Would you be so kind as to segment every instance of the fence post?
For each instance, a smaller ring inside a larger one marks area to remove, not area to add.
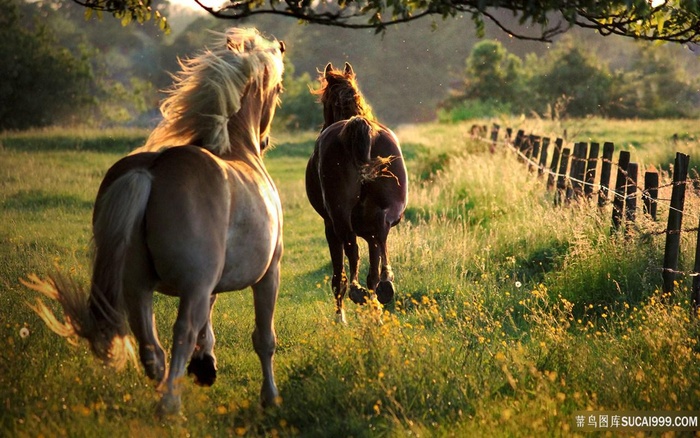
[[[607,203],[609,196],[609,185],[611,174],[612,159],[614,151],[614,144],[611,142],[605,142],[603,149],[603,159],[601,169],[601,188],[599,192],[599,196],[598,203],[599,207],[603,206]]]
[[[546,163],[548,156],[548,149],[550,140],[547,136],[542,139],[542,143],[539,160],[538,176],[542,176],[546,167]]]
[[[627,169],[627,175],[625,195],[625,206],[626,220],[633,224],[636,219],[637,197],[638,163],[629,163]]]
[[[691,296],[691,305],[692,315],[697,318],[698,314],[698,309],[700,309],[700,230],[697,234],[695,258],[694,267],[694,274],[692,283]]]
[[[556,176],[559,164],[563,141],[560,137],[555,140],[555,145],[552,160],[550,166],[550,173],[548,179],[547,185],[547,189],[551,190],[555,185]]]
[[[569,173],[571,184],[570,188],[567,188],[567,200],[580,197],[582,193],[582,186],[581,182],[585,171],[585,166],[587,146],[586,143],[580,143],[575,143],[572,160]]]
[[[570,148],[564,148],[562,152],[559,167],[557,182],[557,190],[555,196],[555,205],[560,205],[562,200],[562,196],[566,189],[566,174],[568,166],[570,152]]]
[[[522,129],[517,131],[516,136],[514,140],[513,146],[514,148],[519,150],[520,148],[521,143],[523,139],[524,133],[524,132]]]
[[[577,158],[574,176],[574,195],[577,199],[582,196],[584,188],[583,184],[586,172],[588,149],[588,144],[582,141],[579,145],[579,153]]]
[[[498,135],[500,127],[498,124],[494,123],[492,127],[491,134],[491,139],[492,143],[490,149],[490,153],[495,153],[496,145],[497,145]]]
[[[525,139],[524,131],[522,129],[517,132],[513,145],[513,146],[516,151],[518,151],[522,152],[523,148],[524,139]],[[524,162],[524,160],[521,154],[518,154],[517,158],[519,163],[520,162]]]
[[[689,160],[688,155],[677,152],[674,163],[673,176],[673,185],[671,201],[671,207],[669,212],[664,257],[662,276],[663,280],[663,292],[669,294],[673,292],[679,256],[680,240],[686,183]]]
[[[618,162],[618,167],[616,183],[614,193],[612,217],[613,231],[619,230],[622,223],[623,214],[625,202],[625,192],[627,173],[627,169],[630,158],[630,151],[620,151]]]
[[[525,156],[527,161],[529,161],[532,155],[534,136],[533,134],[529,134],[531,135],[524,136],[523,141],[521,144],[521,150]]]
[[[584,188],[584,192],[588,199],[592,196],[596,173],[597,164],[599,152],[599,143],[595,142],[591,142],[590,147],[585,177],[586,185]]]
[[[530,135],[531,143],[531,148],[530,162],[527,168],[531,171],[534,171],[534,166],[535,165],[531,164],[539,159],[540,149],[540,142],[541,137],[536,135]]]
[[[657,172],[646,171],[645,174],[644,191],[643,195],[644,203],[644,211],[651,216],[652,220],[656,221],[657,217],[657,206],[658,192],[659,176]]]

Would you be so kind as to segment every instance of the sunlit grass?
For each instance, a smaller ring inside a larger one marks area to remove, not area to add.
[[[64,436],[359,436],[560,436],[575,433],[573,413],[579,410],[696,410],[700,392],[698,325],[688,302],[692,277],[680,276],[673,296],[660,293],[664,235],[652,234],[663,229],[668,208],[661,203],[658,223],[642,218],[627,233],[610,234],[610,208],[586,202],[555,207],[543,180],[502,147],[491,152],[488,144],[469,138],[469,124],[433,125],[403,127],[397,131],[410,153],[409,215],[390,233],[389,246],[398,290],[395,302],[383,309],[346,303],[348,326],[335,323],[329,280],[330,268],[322,222],[307,203],[302,175],[315,133],[280,134],[265,161],[281,192],[285,213],[285,255],[276,322],[279,343],[276,358],[277,379],[283,399],[282,407],[264,412],[259,409],[260,368],[249,338],[254,326],[251,291],[222,294],[213,312],[220,380],[212,388],[199,388],[185,378],[182,418],[162,424],[153,415],[157,392],[141,371],[129,368],[118,374],[93,359],[84,343],[74,347],[56,338],[24,304],[35,297],[16,281],[30,273],[47,274],[56,262],[80,281],[88,281],[91,204],[104,171],[123,154],[120,150],[80,151],[43,145],[43,137],[27,148],[0,148],[0,243],[0,344],[5,352],[0,359],[0,436]],[[592,134],[649,136],[657,129],[660,138],[634,150],[658,158],[668,153],[665,139],[674,123],[585,121]],[[155,306],[161,340],[168,350],[177,301],[157,294]],[[681,271],[692,270],[696,234],[682,233]],[[695,227],[700,216],[700,198],[688,190],[684,227]],[[671,197],[667,187],[659,197]]]

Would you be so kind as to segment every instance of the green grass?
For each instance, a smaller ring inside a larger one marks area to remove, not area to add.
[[[281,192],[285,218],[283,276],[276,316],[278,342],[275,371],[284,404],[267,412],[259,409],[260,368],[249,338],[253,328],[251,291],[222,294],[213,313],[220,378],[212,388],[198,388],[185,378],[182,418],[163,424],[153,417],[157,394],[141,370],[130,367],[118,373],[93,359],[84,343],[72,346],[49,331],[26,304],[37,297],[17,281],[31,273],[46,275],[57,264],[84,283],[89,277],[90,226],[92,202],[104,172],[144,133],[129,131],[114,132],[104,143],[98,133],[57,132],[1,135],[0,162],[0,346],[0,435],[5,436],[365,436],[557,436],[575,433],[574,411],[586,409],[629,410],[695,410],[700,396],[700,363],[697,319],[691,318],[688,301],[691,277],[680,277],[675,294],[664,298],[660,292],[663,237],[652,234],[666,225],[641,219],[628,235],[610,235],[610,209],[584,203],[555,208],[543,182],[502,147],[491,153],[487,144],[470,139],[468,124],[406,126],[397,131],[406,149],[411,180],[408,217],[390,233],[389,247],[398,287],[397,299],[382,312],[347,302],[348,326],[335,324],[329,280],[330,266],[321,220],[306,201],[303,174],[315,133],[279,134],[265,161]],[[616,122],[580,120],[590,138],[609,138],[619,144],[639,142],[640,161],[667,166],[668,134],[681,125],[688,150],[697,150],[700,130],[684,122]],[[168,350],[177,301],[157,294],[155,307],[161,340]],[[682,234],[681,270],[692,270],[696,234]],[[700,215],[700,198],[688,190],[684,227],[694,227]],[[531,131],[546,134],[563,128],[527,119]],[[661,204],[658,217],[665,218],[668,209]],[[570,136],[576,122],[565,125]],[[24,327],[30,336],[19,336]]]
[[[596,118],[582,119],[547,120],[543,119],[507,119],[496,120],[502,128],[524,129],[526,133],[549,137],[553,140],[559,137],[565,139],[565,147],[577,142],[598,142],[602,146],[604,142],[612,142],[615,146],[615,161],[620,150],[627,150],[631,152],[631,161],[640,163],[640,171],[651,166],[666,169],[673,163],[676,151],[688,154],[692,157],[700,157],[700,137],[696,119],[668,120],[663,119],[650,121],[628,120],[608,120]],[[697,169],[697,165],[691,162],[691,167]]]

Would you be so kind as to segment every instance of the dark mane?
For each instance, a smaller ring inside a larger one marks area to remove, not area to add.
[[[329,120],[327,116],[325,126],[327,126],[338,120],[346,120],[354,116],[361,116],[371,121],[375,121],[371,107],[365,100],[358,87],[354,72],[346,70],[344,71],[327,67],[325,71],[320,75],[319,80],[321,84],[321,88],[317,90],[312,90],[312,93],[320,96],[320,101],[323,105],[325,109],[331,109],[334,120]]]

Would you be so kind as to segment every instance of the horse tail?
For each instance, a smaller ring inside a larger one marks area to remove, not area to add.
[[[361,182],[366,182],[373,181],[382,176],[388,176],[396,178],[389,170],[388,165],[398,157],[391,155],[387,157],[377,156],[372,159],[371,154],[372,144],[377,134],[374,123],[362,116],[352,116],[340,131],[339,136],[341,143],[345,146],[352,158],[353,162],[358,170]]]
[[[342,129],[339,134],[339,139],[345,146],[351,156],[354,163],[359,170],[362,177],[364,177],[371,161],[371,146],[375,131],[371,122],[363,116],[355,116],[350,118]]]
[[[59,322],[45,304],[40,300],[32,307],[52,330],[62,336],[69,337],[77,336],[87,339],[95,356],[108,363],[121,367],[129,360],[135,361],[135,352],[130,338],[123,295],[123,275],[129,243],[142,224],[145,210],[150,195],[152,176],[146,169],[138,169],[127,173],[116,179],[96,202],[93,226],[95,248],[91,286],[89,296],[80,285],[60,274],[52,275],[49,281],[43,281],[34,276],[30,276],[30,282],[22,282],[27,286],[59,302],[65,315],[65,322]]]

